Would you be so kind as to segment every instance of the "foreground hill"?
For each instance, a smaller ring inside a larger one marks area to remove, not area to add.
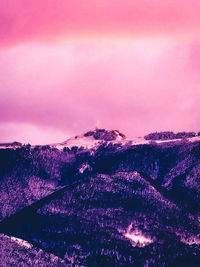
[[[199,222],[197,218],[188,214],[184,213],[182,209],[161,194],[152,187],[150,183],[137,173],[118,173],[111,175],[100,175],[90,178],[86,181],[67,188],[58,195],[52,197],[49,201],[49,203],[43,204],[34,212],[23,214],[22,218],[17,223],[15,219],[11,225],[5,228],[4,232],[23,239],[35,245],[64,259],[68,262],[70,260],[79,266],[147,266],[151,263],[154,266],[188,266],[189,261],[192,266],[200,263],[200,255]]]
[[[16,266],[20,267],[29,266],[51,266],[49,267],[57,266],[61,267],[62,266],[67,266],[65,262],[56,256],[52,254],[47,253],[35,247],[31,244],[20,239],[2,234],[0,234],[0,260],[1,266]]]
[[[37,147],[25,146],[15,149],[0,149],[0,180],[1,186],[0,191],[0,232],[27,241],[35,246],[64,260],[66,265],[84,266],[200,266],[200,222],[200,188],[199,184],[200,174],[200,143],[196,138],[193,142],[186,140],[176,140],[156,143],[136,144],[126,141],[100,139],[98,144],[90,148],[84,147],[65,147],[61,150],[53,146],[45,146]],[[106,133],[102,132],[103,138]]]

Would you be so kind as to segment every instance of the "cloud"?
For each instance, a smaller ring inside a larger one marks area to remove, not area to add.
[[[26,125],[32,125],[44,133],[48,129],[52,129],[64,135],[76,135],[94,127],[97,119],[99,119],[101,126],[109,129],[118,128],[126,133],[130,138],[157,130],[198,130],[198,120],[199,108],[198,101],[200,94],[198,86],[200,81],[198,76],[193,73],[191,61],[193,57],[193,43],[186,43],[181,45],[163,38],[143,38],[145,39],[109,40],[79,41],[64,42],[54,45],[49,45],[30,43],[2,49],[0,53],[0,80],[1,84],[0,99],[0,123],[6,127],[7,123],[13,123],[25,129]],[[6,134],[1,134],[0,141],[6,141]],[[39,140],[40,134],[36,134],[35,141],[31,138],[34,143]],[[12,135],[14,140],[17,127],[15,126]],[[28,135],[31,131],[27,130],[27,143],[30,139]],[[47,133],[47,143],[52,140]],[[196,54],[199,51],[196,46]]]
[[[127,37],[159,35],[173,35],[177,38],[183,35],[194,35],[199,32],[200,22],[199,14],[200,8],[199,0],[193,0],[189,1],[185,0],[170,0],[166,1],[154,0],[125,0],[96,0],[92,1],[86,0],[76,0],[72,1],[68,0],[36,0],[34,1],[20,0],[13,2],[13,0],[0,0],[1,11],[0,12],[0,45],[14,45],[12,44],[34,41],[46,41],[46,42],[65,39],[84,39],[88,39],[102,37],[120,38]]]

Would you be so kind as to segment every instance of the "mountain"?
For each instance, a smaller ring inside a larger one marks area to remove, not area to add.
[[[165,140],[147,140],[140,138],[131,141],[118,131],[109,131],[102,129],[97,129],[68,140],[62,143],[43,146],[34,146],[28,145],[19,147],[0,149],[0,233],[0,247],[5,255],[11,254],[11,261],[25,262],[23,266],[31,266],[31,261],[23,261],[24,255],[28,258],[32,256],[32,263],[38,257],[35,251],[31,255],[27,246],[22,254],[19,244],[28,244],[37,251],[41,250],[41,260],[44,260],[43,266],[52,266],[45,263],[45,259],[49,257],[57,260],[54,266],[200,266],[200,260],[200,156],[200,141],[198,136],[168,140],[165,133]],[[5,253],[5,245],[11,241],[11,250]],[[41,262],[34,265],[41,266]],[[6,266],[10,266],[9,260]]]
[[[109,141],[113,143],[118,142],[123,142],[127,140],[126,136],[118,130],[113,130],[109,131],[104,129],[100,129],[96,128],[95,130],[86,132],[86,133],[81,135],[70,138],[65,141],[61,143],[53,144],[48,145],[59,149],[63,149],[65,147],[72,148],[70,147],[78,146],[76,147],[91,148],[100,145],[101,143],[105,141],[109,142]]]
[[[8,143],[0,143],[0,149],[5,149],[9,148],[14,149],[22,147],[22,143],[15,141],[16,142]]]
[[[1,266],[52,266],[50,267],[57,266],[67,266],[64,260],[60,259],[56,256],[45,252],[41,249],[35,247],[31,244],[23,240],[11,236],[3,235],[5,234],[0,234],[0,260]]]

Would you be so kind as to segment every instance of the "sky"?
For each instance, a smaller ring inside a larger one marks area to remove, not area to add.
[[[167,0],[163,1],[157,0],[91,0],[0,0],[0,142],[19,141],[23,143],[40,144],[45,144],[63,141],[71,137],[95,128],[96,120],[100,120],[100,127],[108,129],[118,129],[127,135],[129,139],[155,131],[200,131],[199,118],[200,104],[200,0]]]

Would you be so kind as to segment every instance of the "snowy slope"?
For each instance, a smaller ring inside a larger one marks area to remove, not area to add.
[[[74,147],[81,147],[89,149],[97,147],[104,142],[113,143],[113,144],[120,143],[123,145],[130,144],[135,145],[148,144],[155,143],[160,144],[158,143],[175,142],[183,140],[181,139],[161,140],[146,140],[142,137],[137,137],[131,140],[128,140],[128,139],[121,136],[119,131],[115,131],[116,136],[115,140],[105,141],[107,140],[97,139],[93,137],[95,136],[85,136],[85,134],[82,134],[78,136],[72,137],[63,142],[60,143],[48,144],[47,145],[53,148],[53,147],[58,149],[61,150],[65,147],[71,148]],[[0,149],[5,149],[9,148],[12,149],[16,149],[22,147],[22,144],[18,142],[15,142],[11,143],[0,143]],[[197,136],[186,139],[190,142],[200,141],[200,136]],[[32,148],[36,147],[35,145],[30,147],[32,147]]]

